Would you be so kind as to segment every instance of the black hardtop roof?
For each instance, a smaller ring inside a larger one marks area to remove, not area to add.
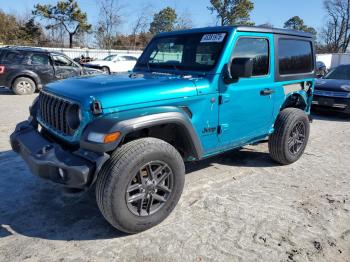
[[[311,39],[315,37],[311,34],[306,32],[286,29],[274,28],[269,28],[253,26],[244,26],[238,25],[236,26],[221,26],[209,27],[190,29],[178,31],[161,33],[157,36],[178,35],[182,34],[199,33],[204,33],[227,32],[237,31],[242,32],[248,32],[267,33],[283,35],[286,35],[298,37],[303,37]]]

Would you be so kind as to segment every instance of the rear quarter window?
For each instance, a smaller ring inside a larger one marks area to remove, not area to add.
[[[306,40],[286,39],[281,38],[278,42],[278,51],[279,73],[281,76],[286,75],[301,74],[305,74],[313,72],[314,68],[313,53],[312,42]]]
[[[7,64],[14,64],[12,65],[19,64],[23,64],[26,56],[27,55],[26,52],[12,51],[8,51],[10,52],[4,52],[2,59],[2,63]]]

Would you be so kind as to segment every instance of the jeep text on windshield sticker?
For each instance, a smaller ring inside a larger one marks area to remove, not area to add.
[[[219,33],[217,34],[207,34],[203,35],[202,40],[201,38],[201,43],[216,42],[222,42],[224,39],[226,35],[226,33]]]

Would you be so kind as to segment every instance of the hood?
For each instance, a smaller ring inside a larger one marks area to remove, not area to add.
[[[328,79],[318,79],[315,84],[315,89],[318,90],[342,92],[350,92],[350,80],[346,80]]]
[[[180,76],[160,75],[156,75],[148,74],[135,77],[131,77],[127,74],[122,75],[106,75],[90,76],[71,78],[55,82],[47,85],[43,90],[57,95],[63,97],[77,101],[85,108],[89,108],[92,100],[96,99],[100,101],[103,109],[148,102],[193,96],[197,95],[197,89],[192,79],[185,79]]]

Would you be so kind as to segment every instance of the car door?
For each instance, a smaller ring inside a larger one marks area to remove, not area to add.
[[[40,79],[42,84],[44,85],[54,80],[55,79],[55,75],[53,66],[49,56],[48,53],[47,53],[34,52],[29,54],[28,58],[27,65],[26,65],[28,69],[34,72],[38,75]]]
[[[134,65],[135,65],[136,61],[131,61],[125,56],[119,56],[114,60],[114,64],[113,69],[112,71],[117,72],[126,72],[133,69]]]
[[[52,54],[51,57],[53,62],[55,73],[55,78],[58,79],[63,79],[75,76],[77,76],[81,75],[82,71],[81,67],[67,57],[63,55],[59,54]]]
[[[235,44],[232,51],[231,60],[237,58],[249,58],[253,60],[253,73],[251,78],[241,78],[233,83],[225,84],[223,80],[220,89],[219,128],[219,145],[226,147],[235,147],[266,136],[272,127],[274,102],[273,104],[274,96],[274,62],[270,54],[274,54],[273,43],[273,36],[266,34],[238,32],[235,36]]]

